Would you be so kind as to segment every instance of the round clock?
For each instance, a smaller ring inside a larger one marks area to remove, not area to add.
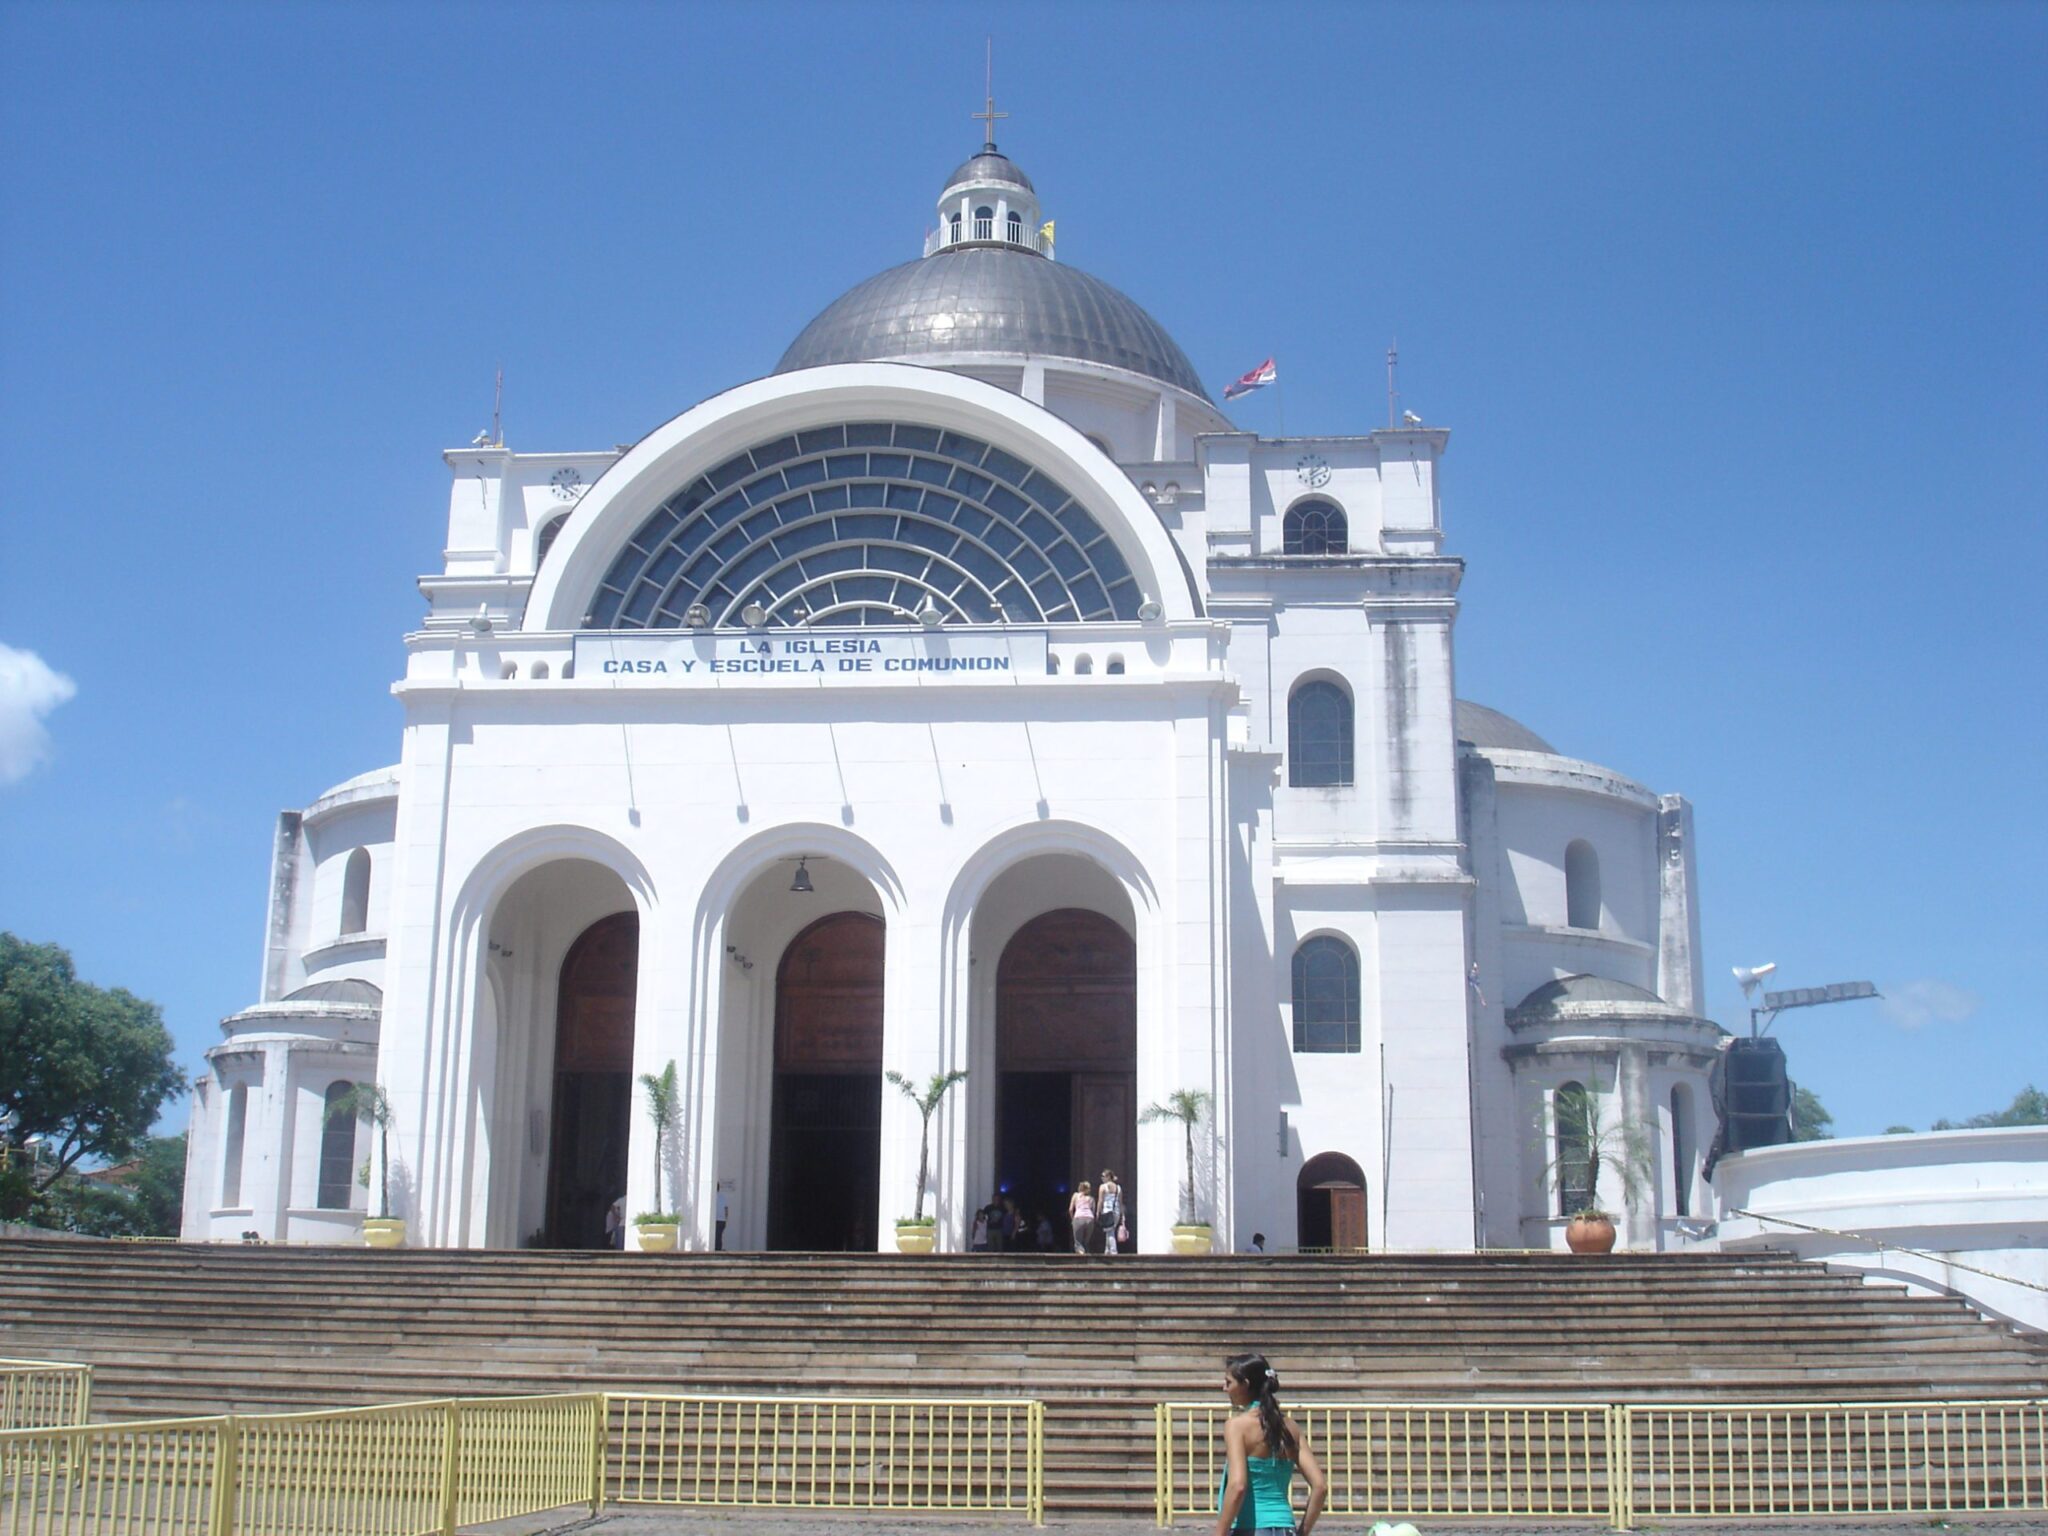
[[[550,478],[554,493],[557,498],[564,501],[576,500],[583,488],[581,475],[577,469],[566,466],[555,471]]]
[[[1297,462],[1297,475],[1302,484],[1313,489],[1320,489],[1328,483],[1331,477],[1330,465],[1319,455],[1311,453],[1302,456]]]

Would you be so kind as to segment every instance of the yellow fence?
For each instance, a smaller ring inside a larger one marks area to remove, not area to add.
[[[607,1498],[625,1504],[1017,1514],[1043,1524],[1043,1404],[1025,1399],[884,1399],[611,1395],[606,1478]]]
[[[1537,1517],[1615,1521],[1613,1472],[1617,1449],[1609,1406],[1596,1403],[1375,1403],[1289,1404],[1287,1410],[1304,1431],[1330,1482],[1329,1511],[1334,1516],[1414,1519]],[[1227,1404],[1168,1403],[1155,1408],[1156,1514],[1162,1527],[1182,1515],[1214,1515],[1225,1469],[1222,1440]]]
[[[2048,1508],[2048,1399],[1960,1402],[1635,1404],[1555,1403],[1289,1405],[1329,1478],[1331,1514],[1368,1517],[1505,1518],[1602,1521],[1626,1530],[1642,1519],[1852,1516],[2032,1511]],[[1222,1483],[1224,1405],[1159,1404],[1155,1411],[1155,1495],[1158,1524],[1213,1514]]]
[[[2048,1509],[2048,1399],[1908,1403],[1632,1405],[1621,1410],[1634,1474],[1628,1490],[1628,1515],[1633,1519],[2005,1512]]]
[[[452,1399],[319,1413],[193,1418],[0,1433],[0,1536],[418,1536],[576,1503],[597,1504],[604,1402],[598,1393],[524,1398]]]
[[[88,1365],[0,1358],[0,1430],[52,1428],[86,1423],[89,1416],[92,1368]]]

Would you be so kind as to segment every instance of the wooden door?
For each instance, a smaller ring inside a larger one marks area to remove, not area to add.
[[[1328,1188],[1332,1246],[1340,1251],[1367,1247],[1365,1191],[1356,1185],[1337,1185]]]

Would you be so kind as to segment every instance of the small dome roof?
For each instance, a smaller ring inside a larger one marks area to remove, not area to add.
[[[1035,193],[1035,189],[1028,176],[1009,159],[990,145],[956,168],[948,177],[941,195],[959,185],[970,183],[998,183],[1016,186]]]
[[[893,267],[855,286],[817,315],[783,354],[775,373],[844,362],[896,360],[941,365],[951,356],[970,353],[1003,353],[1085,361],[1128,370],[1208,400],[1194,367],[1163,327],[1127,295],[1078,269],[1018,248],[962,245]]]
[[[1480,749],[1518,750],[1558,755],[1556,748],[1520,722],[1496,710],[1461,699],[1455,701],[1454,715],[1456,739]]]
[[[282,1000],[288,1002],[312,1002],[347,1005],[373,1010],[381,1009],[382,990],[375,984],[359,978],[342,978],[314,981],[293,990]]]
[[[1646,989],[1613,979],[1580,973],[1558,978],[1535,989],[1517,1005],[1516,1012],[1540,1011],[1568,1003],[1617,1003],[1663,1005],[1663,1000]]]

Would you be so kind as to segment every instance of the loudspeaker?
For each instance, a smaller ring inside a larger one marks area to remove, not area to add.
[[[1782,1046],[1771,1038],[1738,1038],[1730,1042],[1721,1059],[1717,1101],[1721,1111],[1724,1150],[1734,1152],[1786,1143],[1792,1140],[1791,1109],[1792,1090]]]

